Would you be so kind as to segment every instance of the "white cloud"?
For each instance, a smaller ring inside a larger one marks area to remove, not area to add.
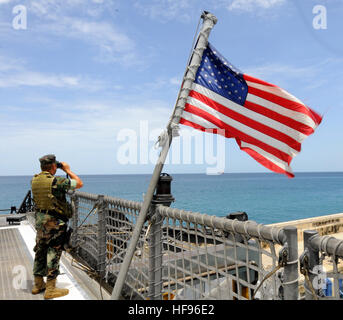
[[[133,40],[129,38],[126,34],[118,30],[112,25],[106,22],[94,22],[81,19],[66,17],[59,18],[56,18],[55,23],[46,26],[45,30],[60,36],[77,39],[98,47],[100,51],[100,60],[104,62],[109,62],[116,61],[126,65],[134,65],[139,64],[139,60],[135,50],[135,44]]]
[[[61,29],[62,32],[69,30],[69,34],[65,33],[67,35],[85,40],[89,40],[103,49],[112,52],[131,52],[134,48],[134,42],[128,36],[123,33],[119,31],[112,25],[108,23],[104,22],[91,22],[79,19],[71,18],[65,18],[61,24],[62,28]]]
[[[121,85],[114,85],[113,84],[112,89],[120,91],[118,90],[121,90],[125,88]]]
[[[7,150],[11,155],[16,155],[19,150],[26,150],[27,141],[35,141],[31,146],[30,155],[47,153],[52,147],[57,154],[67,153],[66,157],[75,159],[81,154],[88,154],[86,161],[88,166],[93,167],[91,158],[100,153],[103,160],[103,165],[109,166],[111,161],[108,157],[112,153],[115,162],[116,151],[122,143],[116,141],[117,133],[123,129],[130,129],[140,136],[140,121],[148,121],[149,131],[156,130],[162,130],[168,122],[171,111],[164,101],[137,101],[133,103],[121,102],[120,100],[111,103],[101,102],[74,103],[66,102],[62,104],[58,101],[55,106],[51,105],[43,108],[12,108],[11,114],[6,110],[0,109],[0,124],[3,133],[0,140],[0,150]],[[1,163],[5,162],[4,158]]]
[[[300,79],[311,80],[321,73],[323,69],[329,68],[329,66],[333,67],[342,63],[342,59],[334,59],[330,58],[324,60],[319,63],[313,63],[309,65],[302,64],[302,66],[298,66],[287,64],[272,63],[262,64],[258,66],[250,66],[242,68],[244,73],[269,81],[266,79],[273,77],[279,77],[291,79]]]
[[[30,86],[41,86],[64,87],[75,87],[79,86],[80,80],[75,77],[59,75],[50,75],[37,72],[24,71],[24,72],[17,73],[12,75],[8,75],[4,77],[0,77],[0,87],[4,88],[5,87]]]
[[[233,0],[227,7],[228,10],[233,11],[233,10],[246,11],[252,12],[253,10],[257,8],[268,9],[285,3],[287,1],[285,0]]]
[[[3,4],[5,4],[10,2],[13,0],[0,0],[0,5]]]
[[[244,73],[260,78],[264,79],[266,78],[270,78],[271,76],[280,75],[280,74],[289,77],[312,77],[317,70],[317,67],[298,67],[290,65],[280,64],[275,63],[273,64],[266,64],[255,67],[249,67],[244,69]]]
[[[103,13],[114,15],[118,12],[118,5],[117,1],[111,0],[103,1],[105,0],[45,0],[43,1],[32,1],[27,5],[30,7],[30,11],[37,15],[40,14],[42,19],[46,17],[42,16],[48,14],[53,14],[61,16],[74,16],[79,14],[84,15],[90,14],[90,16],[98,16]]]
[[[181,86],[182,78],[180,77],[173,77],[169,79],[170,83],[170,84],[178,86]]]
[[[331,87],[336,82],[333,78],[341,76],[337,74],[332,74],[330,78],[322,76],[323,70],[339,70],[339,67],[342,63],[342,59],[338,58],[328,58],[320,62],[308,61],[300,66],[290,64],[268,63],[257,66],[250,66],[242,67],[242,71],[245,73],[268,82],[279,86],[285,89],[292,88],[292,91],[296,90],[300,87],[307,90],[312,91],[318,88],[322,90],[331,82]]]
[[[106,2],[91,0],[86,1],[80,0],[63,1],[59,0],[48,0],[43,2],[33,1],[30,7],[30,11],[39,18],[39,22],[35,27],[39,34],[46,34],[76,39],[88,44],[95,46],[99,49],[100,55],[97,59],[103,62],[119,62],[127,66],[140,64],[139,56],[136,51],[136,46],[135,41],[128,36],[125,32],[111,22],[101,19],[101,14],[109,8],[109,12],[114,11],[113,2]]]
[[[0,56],[0,88],[27,86],[54,87],[75,88],[79,89],[81,88],[89,90],[97,90],[105,86],[102,81],[94,79],[90,79],[86,76],[62,74],[52,74],[28,70],[25,65],[25,61],[12,58],[7,58],[3,56]]]
[[[29,5],[29,6],[31,10],[34,14],[40,14],[44,15],[49,14],[60,14],[60,13],[68,11],[76,7],[79,9],[83,8],[79,5],[89,5],[89,1],[85,0],[70,0],[66,1],[62,0],[45,0],[43,1],[31,1]]]
[[[135,1],[135,8],[139,10],[139,12],[153,19],[156,19],[162,22],[166,22],[175,19],[188,22],[192,14],[197,11],[195,6],[199,3],[194,0],[154,0],[149,3],[145,1]]]
[[[135,3],[135,8],[139,10],[140,13],[161,22],[167,22],[173,20],[177,20],[183,22],[189,22],[191,18],[199,14],[206,8],[212,8],[214,13],[223,9],[231,11],[243,11],[253,13],[255,14],[257,9],[264,10],[279,6],[285,3],[288,0],[205,0],[154,0],[149,2],[137,0]]]
[[[0,57],[0,71],[3,72],[11,70],[11,71],[16,70],[18,70],[22,68],[23,62],[22,60],[12,58],[1,56]]]

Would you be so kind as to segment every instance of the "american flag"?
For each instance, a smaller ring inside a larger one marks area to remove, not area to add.
[[[213,133],[221,133],[219,129],[225,132],[225,138],[235,138],[241,150],[246,152],[258,162],[274,172],[285,174],[289,177],[294,177],[290,164],[291,160],[300,152],[302,141],[314,131],[321,121],[322,117],[288,92],[277,86],[242,73],[223,57],[209,42],[207,47],[204,51],[202,61],[198,69],[195,80],[189,94],[186,105],[181,117],[180,123],[204,131],[211,128]]]

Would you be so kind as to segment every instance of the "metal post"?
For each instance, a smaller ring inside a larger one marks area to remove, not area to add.
[[[211,30],[217,21],[216,17],[210,13],[204,12],[202,15],[203,20],[203,25],[199,35],[197,45],[193,52],[197,52],[192,57],[187,69],[176,105],[174,109],[173,115],[167,126],[168,139],[163,145],[159,158],[155,167],[153,173],[136,225],[126,254],[118,275],[111,297],[112,300],[118,300],[120,296],[130,264],[136,248],[137,243],[149,209],[158,180],[164,164],[172,141],[173,131],[172,125],[177,123],[180,119],[181,111],[184,107],[198,68],[201,62],[203,52],[207,44],[209,35]]]
[[[79,197],[75,193],[71,195],[71,202],[73,213],[73,215],[71,221],[73,232],[71,238],[71,242],[74,247],[76,246],[78,237],[78,229],[79,207]]]
[[[318,235],[318,232],[314,230],[306,230],[303,232],[304,244],[304,251],[307,255],[308,259],[308,266],[309,280],[312,285],[315,292],[318,296],[319,291],[317,287],[317,290],[314,285],[313,286],[315,279],[316,275],[313,272],[314,267],[319,265],[319,251],[314,249],[311,245],[310,240],[312,237]],[[304,282],[305,292],[305,299],[308,300],[313,300],[316,298],[314,298],[308,283],[307,284],[306,278]]]
[[[159,212],[158,207],[155,212],[155,216],[156,218],[152,232],[153,232],[155,247],[155,280],[154,287],[155,285],[154,294],[154,300],[162,300],[162,279],[163,267],[162,262],[163,254],[162,249],[163,251],[162,236],[162,231],[163,219]]]
[[[103,277],[105,273],[106,257],[106,203],[103,195],[99,195],[98,198],[98,232],[97,236],[98,244],[98,258],[97,267],[99,274],[101,278]]]
[[[284,300],[298,300],[299,296],[298,283],[298,249],[297,232],[297,228],[292,226],[283,228],[286,238],[286,242],[288,246],[288,260],[289,264],[286,264],[284,268]]]
[[[162,250],[162,229],[163,219],[159,212],[159,211],[155,204],[151,205],[151,212],[153,215],[151,222],[152,223],[150,231],[149,256],[149,291],[148,296],[150,300],[162,300],[162,271],[163,273],[162,259],[163,255]]]
[[[148,297],[151,301],[155,299],[155,266],[156,266],[155,262],[156,252],[155,231],[155,219],[156,205],[152,204],[150,208],[150,214],[152,217],[150,221],[151,225],[150,231],[149,242],[149,265],[148,269],[149,281],[148,287],[149,287],[148,293]]]
[[[150,209],[150,221],[151,225],[149,243],[149,289],[148,296],[150,300],[162,300],[162,274],[163,270],[162,263],[162,259],[163,255],[162,250],[162,229],[163,219],[158,210],[158,205],[169,206],[175,200],[171,193],[171,185],[172,177],[165,173],[162,173],[159,180],[156,190],[156,194],[154,195]]]

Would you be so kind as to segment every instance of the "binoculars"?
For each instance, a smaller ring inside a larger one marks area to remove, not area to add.
[[[62,169],[63,167],[62,163],[58,161],[56,161],[56,164],[58,169]]]

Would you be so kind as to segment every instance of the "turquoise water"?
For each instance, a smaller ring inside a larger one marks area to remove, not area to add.
[[[270,173],[225,174],[217,176],[211,176],[203,174],[173,174],[172,193],[176,200],[172,206],[178,208],[221,216],[226,216],[229,212],[240,211],[245,211],[251,220],[266,224],[343,212],[343,172],[337,173],[332,172],[328,173],[296,173],[295,179],[289,179],[281,175]],[[81,190],[86,192],[109,195],[142,202],[143,193],[147,190],[151,175],[89,175],[81,177],[85,185]],[[0,209],[8,208],[12,205],[19,206],[30,186],[30,176],[17,176],[15,177],[0,177]]]

